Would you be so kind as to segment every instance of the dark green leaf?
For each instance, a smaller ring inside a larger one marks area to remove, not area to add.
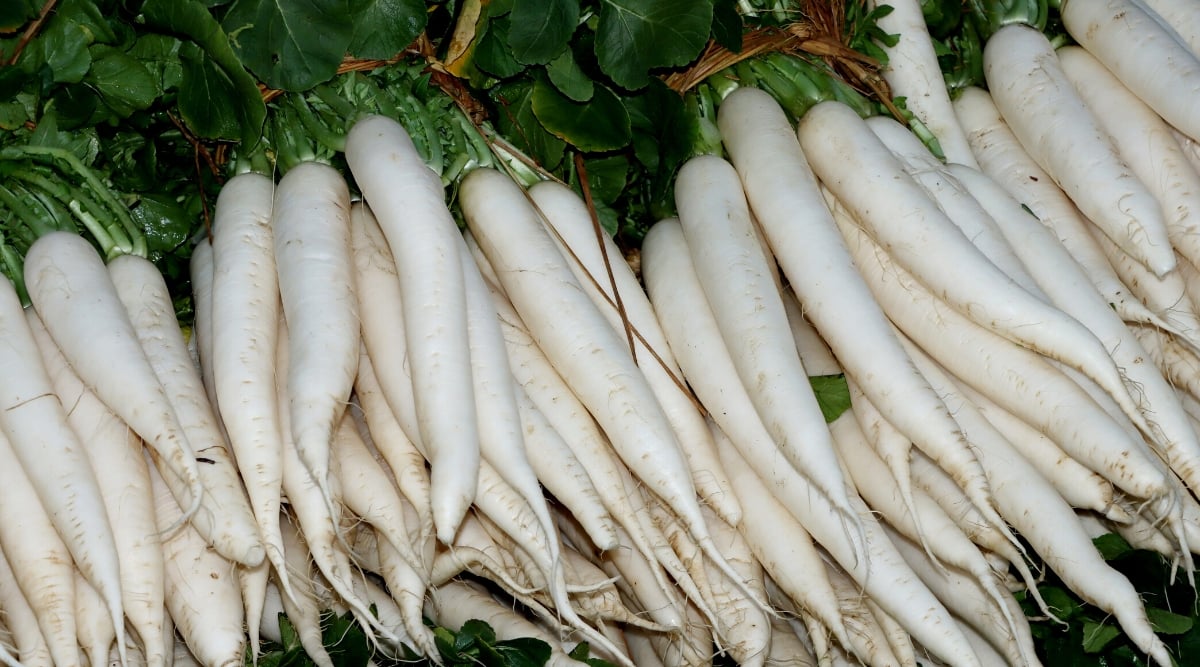
[[[496,639],[495,633],[491,626],[482,620],[473,619],[466,622],[459,631],[456,643],[456,648],[462,650],[474,644],[480,644],[490,645],[495,643]]]
[[[188,126],[199,136],[212,139],[235,140],[241,138],[244,130],[242,117],[231,101],[238,100],[240,91],[227,75],[226,71],[203,51],[191,44],[185,44],[180,53],[182,72],[178,101],[180,112]]]
[[[95,124],[103,120],[106,115],[115,118],[112,114],[105,114],[100,112],[100,100],[96,91],[84,83],[62,85],[55,90],[51,97],[51,105],[61,127],[65,129],[75,129]]]
[[[567,49],[546,65],[546,72],[550,80],[560,92],[574,101],[583,102],[591,98],[594,90],[593,82],[577,63],[571,50]]]
[[[648,83],[650,70],[661,67],[683,66],[696,58],[707,41],[713,19],[713,0],[603,0],[596,32],[596,54],[601,68],[617,85],[630,90],[640,89]]]
[[[135,111],[148,108],[161,93],[154,77],[138,60],[112,47],[104,45],[94,45],[92,49],[92,67],[84,81],[98,92],[103,102],[120,117],[125,117]]]
[[[284,613],[278,613],[279,630],[283,648],[286,652],[302,646],[298,631]]]
[[[364,58],[385,59],[391,58],[411,44],[425,27],[427,16],[425,3],[420,0],[366,0],[366,4],[356,12],[353,36],[349,46],[349,52],[356,57]]]
[[[100,150],[99,140],[95,128],[88,128],[84,130],[67,132],[59,130],[56,117],[52,114],[47,114],[39,122],[36,128],[29,138],[28,143],[32,145],[66,149],[75,155],[86,165],[91,165],[96,159]]]
[[[245,69],[230,45],[229,38],[204,6],[197,0],[146,0],[141,12],[148,25],[169,33],[190,38],[201,48],[181,49],[180,56],[183,66],[179,95],[180,112],[193,131],[201,137],[217,139],[241,139],[245,150],[253,148],[259,142],[266,114],[266,108],[255,81]]]
[[[1130,552],[1134,549],[1126,540],[1116,533],[1109,533],[1093,539],[1093,543],[1100,552],[1102,556],[1105,560],[1113,560]]]
[[[66,0],[58,3],[55,8],[55,20],[68,20],[81,28],[86,35],[87,44],[100,43],[113,44],[117,42],[118,38],[108,17],[111,15],[111,3],[102,1],[98,3],[94,0]],[[105,9],[101,9],[101,5],[106,5]]]
[[[1181,635],[1186,633],[1193,627],[1193,618],[1154,607],[1147,607],[1146,611],[1155,632],[1168,635]]]
[[[850,394],[847,382],[843,374],[823,376],[813,376],[809,377],[810,382],[825,419],[827,423],[834,421],[850,407]]]
[[[1083,623],[1083,650],[1088,653],[1097,653],[1104,650],[1107,645],[1122,634],[1121,630],[1116,624],[1099,622],[1091,619],[1085,619]]]
[[[0,34],[14,32],[27,22],[38,15],[41,3],[35,2],[35,0],[8,0],[0,4]]]
[[[630,118],[620,98],[606,87],[596,83],[592,98],[584,103],[576,102],[563,95],[549,83],[540,80],[534,84],[532,99],[533,111],[546,130],[586,152],[596,152],[620,149],[631,141]]]
[[[18,102],[9,102],[7,103],[0,103],[0,130],[10,131],[22,126],[26,122],[31,120],[24,106]]]
[[[544,667],[551,657],[551,647],[544,641],[534,638],[517,638],[494,643],[491,647],[493,653],[499,660],[499,664],[505,667]]]
[[[578,0],[515,0],[511,15],[512,24],[508,33],[508,43],[516,60],[526,64],[545,64],[564,51],[579,19],[580,6]]]
[[[511,13],[517,0],[491,0],[491,2],[487,3],[487,13],[493,17],[500,16]]]
[[[350,613],[339,616],[331,611],[322,613],[323,642],[334,664],[340,667],[366,667],[371,659],[371,647],[362,628]]]
[[[32,41],[22,56],[22,67],[30,67],[37,63],[43,64],[50,71],[50,81],[54,83],[76,83],[82,80],[91,65],[91,59],[87,48],[91,41],[88,31],[80,24],[63,17],[58,17],[50,21],[38,39]]]
[[[1048,607],[1062,620],[1068,621],[1075,617],[1081,609],[1081,604],[1069,593],[1063,589],[1056,586],[1039,586],[1039,590]]]
[[[474,65],[484,72],[501,79],[512,77],[524,70],[524,66],[514,58],[511,51],[507,45],[506,36],[511,27],[511,17],[507,16],[495,17],[488,21],[482,33],[478,35],[474,50],[473,61]]]
[[[498,108],[496,119],[497,129],[523,152],[532,157],[544,168],[553,170],[558,167],[564,157],[565,144],[562,140],[545,130],[533,111],[532,101],[534,84],[528,81],[520,81],[509,84],[504,84],[490,92]]]
[[[622,154],[609,157],[585,160],[585,164],[590,192],[595,203],[612,204],[626,188],[629,165],[629,159]]]
[[[332,78],[346,53],[354,33],[353,11],[349,0],[290,0],[286,2],[255,0],[234,0],[222,22],[244,64],[269,87],[290,91],[302,91]]]
[[[161,92],[179,87],[182,76],[182,68],[179,57],[180,40],[171,36],[158,34],[145,34],[140,36],[128,52],[129,56],[136,58],[152,74]]]
[[[182,206],[171,197],[159,194],[148,194],[140,197],[130,212],[134,220],[145,236],[150,259],[155,261],[162,256],[174,251],[187,242],[195,221],[189,216]]]
[[[741,14],[738,10],[737,0],[715,0],[713,8],[713,16],[712,31],[713,39],[720,45],[733,52],[740,52],[742,45],[742,37],[744,28]]]

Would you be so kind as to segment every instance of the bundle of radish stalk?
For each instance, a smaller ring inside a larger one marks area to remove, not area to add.
[[[326,164],[302,161],[278,180],[247,173],[229,180],[217,201],[211,236],[192,255],[196,319],[189,351],[158,270],[134,255],[105,262],[88,242],[66,231],[42,235],[25,256],[26,312],[6,280],[0,288],[0,487],[0,594],[7,664],[197,663],[230,666],[275,634],[282,609],[314,663],[332,665],[319,629],[323,609],[351,613],[387,657],[439,656],[438,639],[422,617],[451,628],[481,617],[502,637],[543,637],[551,664],[575,664],[565,651],[580,641],[614,664],[709,664],[716,649],[742,664],[1038,664],[1029,624],[1013,591],[1024,590],[1048,617],[1033,570],[1046,565],[1083,599],[1109,612],[1151,663],[1172,664],[1132,585],[1103,561],[1090,538],[1109,531],[1176,561],[1190,581],[1200,531],[1200,425],[1199,253],[1188,216],[1200,191],[1197,106],[1146,106],[1141,100],[1168,99],[1107,53],[1173,63],[1172,85],[1200,73],[1200,61],[1183,43],[1194,8],[1169,33],[1139,2],[1063,2],[1063,22],[1083,46],[1054,50],[1039,32],[1019,24],[1000,29],[987,43],[988,92],[972,88],[951,103],[912,5],[895,2],[890,84],[939,140],[945,163],[893,119],[865,118],[838,101],[816,104],[794,126],[769,94],[745,87],[721,100],[717,120],[727,157],[698,156],[682,167],[675,188],[679,217],[654,224],[642,245],[640,281],[575,192],[552,180],[525,189],[502,170],[475,168],[457,190],[466,232],[458,230],[439,177],[424,164],[403,126],[381,115],[359,120],[346,138],[345,157],[362,200],[353,201],[345,176]],[[826,416],[808,376],[845,376],[852,407]],[[1088,38],[1107,44],[1156,43],[1165,50],[1096,49]]]

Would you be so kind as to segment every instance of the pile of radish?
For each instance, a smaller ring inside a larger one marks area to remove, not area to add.
[[[549,180],[525,189],[500,169],[476,168],[459,184],[460,230],[437,175],[425,166],[403,126],[381,115],[358,121],[344,148],[358,196],[334,167],[307,161],[275,180],[253,172],[231,178],[216,203],[211,234],[192,253],[195,320],[186,338],[158,269],[135,255],[106,262],[84,238],[61,231],[42,236],[24,259],[30,309],[0,280],[0,661],[7,665],[240,665],[286,614],[316,665],[334,665],[321,642],[321,611],[350,612],[386,656],[439,655],[427,618],[448,627],[483,618],[503,637],[541,637],[552,647],[551,665],[578,664],[566,654],[581,641],[614,665],[705,665],[722,651],[741,665],[1039,665],[1018,590],[1054,618],[1036,590],[1038,568],[1049,567],[1082,599],[1108,612],[1151,664],[1173,664],[1132,584],[1103,561],[1091,538],[1112,531],[1171,560],[1190,582],[1200,529],[1200,218],[1200,8],[1157,0],[1063,0],[1063,23],[1080,44],[1055,50],[1039,31],[1013,24],[992,36],[985,51],[988,88],[947,95],[915,1],[894,1],[889,83],[940,141],[944,163],[899,123],[823,101],[792,126],[775,99],[751,87],[729,93],[716,117],[727,155],[691,158],[674,186],[678,215],[650,227],[637,275],[573,189]],[[844,375],[851,406],[827,422],[809,377]]]

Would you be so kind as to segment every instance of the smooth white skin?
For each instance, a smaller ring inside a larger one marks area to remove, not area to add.
[[[1200,57],[1200,13],[1200,7],[1189,0],[1132,0],[1134,4],[1146,11],[1157,22],[1175,32],[1179,39],[1188,46],[1193,55]]]
[[[714,156],[698,156],[685,163],[676,177],[675,198],[685,245],[692,257],[696,278],[705,295],[739,377],[765,427],[792,463],[854,524],[856,519],[848,507],[847,493],[820,408],[792,340],[786,314],[768,263],[760,248],[737,172],[727,161]]]
[[[526,450],[526,442],[503,333],[482,274],[472,258],[465,242],[460,238],[458,247],[463,268],[467,310],[467,332],[471,354],[471,364],[475,385],[474,395],[479,434],[481,455],[495,470],[526,502],[544,532],[550,561],[557,562],[559,558],[557,534],[544,493]]]
[[[1200,261],[1200,176],[1192,166],[1168,124],[1152,109],[1128,88],[1095,57],[1081,47],[1067,46],[1059,49],[1057,53],[1064,73],[1096,116],[1124,159],[1159,202],[1166,222],[1168,235],[1175,251],[1192,262]]]
[[[990,95],[981,88],[973,87],[964,90],[954,102],[955,110],[968,133],[969,140],[978,157],[982,170],[1033,212],[1044,226],[1052,230],[1108,304],[1126,321],[1151,323],[1167,329],[1171,326],[1130,295],[1127,288],[1116,275],[1099,245],[1087,230],[1091,225],[1053,180],[1023,148],[996,108]]]
[[[87,385],[161,456],[174,475],[186,484],[187,495],[179,499],[187,520],[198,511],[203,491],[195,456],[173,408],[141,347],[132,324],[119,299],[100,255],[89,242],[73,233],[52,233],[41,237],[31,246],[26,256],[25,277],[31,300],[51,336]],[[121,368],[122,373],[112,373],[114,366]]]
[[[1140,394],[1144,417],[1156,428],[1145,434],[1165,456],[1170,465],[1195,488],[1200,488],[1200,442],[1172,388],[1157,369],[1144,362],[1145,352],[1129,328],[1095,289],[1067,250],[1050,231],[1031,216],[998,184],[979,172],[952,165],[951,169],[1000,224],[1001,230],[1057,306],[1089,328],[1104,345]],[[1179,267],[1190,266],[1190,262],[1182,260]],[[1177,272],[1182,280],[1183,270]]]
[[[739,665],[746,667],[764,667],[770,640],[770,621],[768,615],[718,569],[710,566],[705,559],[699,558],[705,567],[713,607],[717,613],[718,625],[714,633],[718,642]],[[705,512],[710,516],[709,526],[715,542],[744,580],[754,582],[760,599],[767,599],[763,583],[763,569],[747,541],[738,530],[716,515],[713,510],[706,508]]]
[[[76,633],[74,567],[67,546],[57,532],[41,502],[31,480],[20,464],[8,439],[0,432],[0,482],[5,490],[5,502],[0,504],[0,541],[7,564],[20,588],[19,594],[26,600],[37,625],[36,632],[45,639],[48,649],[56,664],[80,665]]]
[[[291,595],[290,577],[283,565],[283,550],[279,529],[283,442],[275,384],[275,354],[281,311],[270,218],[275,184],[266,176],[249,173],[231,178],[223,187],[216,203],[212,227],[212,256],[211,319],[197,321],[197,330],[210,332],[211,372],[220,420],[224,425],[270,564],[279,574],[281,587],[286,597]],[[265,588],[256,586],[256,599],[247,600],[247,609],[260,609]]]
[[[988,259],[1025,290],[1044,301],[1049,300],[998,228],[997,221],[979,204],[953,175],[948,165],[941,164],[909,130],[889,117],[877,116],[867,119],[867,125],[900,161],[905,171],[917,181],[950,219],[963,233]]]
[[[110,648],[114,647],[116,634],[103,600],[95,590],[76,570],[73,574],[75,582],[75,617],[78,646],[83,651],[92,667],[102,667],[108,664]]]
[[[886,318],[851,259],[793,129],[777,103],[763,92],[745,88],[730,95],[722,104],[717,118],[724,140],[747,197],[773,251],[809,319],[825,339],[850,376],[856,379],[875,405],[912,442],[955,469],[958,478],[967,482],[973,497],[985,508],[987,494],[981,469],[961,453],[969,451],[952,416],[904,354]],[[911,136],[905,129],[893,122],[892,126]],[[887,383],[873,380],[886,377]]]
[[[350,201],[348,187],[342,173],[322,163],[303,163],[287,172],[276,187],[271,216],[276,268],[283,311],[290,332],[286,414],[300,458],[324,496],[331,516],[337,516],[329,487],[330,450],[333,433],[349,400],[359,359],[360,328],[350,248]]]
[[[1085,392],[1040,356],[1006,340],[972,322],[936,298],[867,237],[866,233],[835,210],[835,215],[858,264],[879,301],[899,329],[946,368],[960,378],[1055,439],[1068,452],[1127,492],[1146,499],[1168,492],[1163,475],[1151,461],[1143,459],[1140,447]],[[1019,377],[1005,369],[1022,369]]]
[[[410,540],[405,526],[403,507],[399,492],[367,447],[356,429],[353,419],[347,414],[342,418],[335,432],[331,455],[336,458],[342,492],[342,500],[349,511],[372,526],[403,556],[410,566],[418,571],[423,571],[425,567]]]
[[[309,549],[293,519],[288,514],[280,514],[279,519],[281,535],[284,542],[284,554],[295,585],[295,595],[282,597],[281,602],[285,613],[296,629],[300,641],[306,652],[319,667],[333,667],[332,658],[325,649],[320,624],[321,605],[313,581],[314,574],[309,556]],[[271,618],[271,625],[277,626],[277,618]]]
[[[406,363],[410,365],[419,437],[431,456],[431,481],[433,497],[454,502],[434,503],[436,533],[440,542],[451,544],[456,527],[471,504],[471,474],[480,460],[477,419],[468,417],[475,404],[468,338],[465,289],[458,246],[461,234],[445,203],[445,195],[440,180],[423,162],[401,124],[384,116],[371,116],[358,121],[347,136],[345,152],[352,174],[378,221],[394,257],[400,289],[405,335]],[[375,366],[381,377],[387,372],[378,360]]]
[[[1109,392],[1135,423],[1145,426],[1121,373],[1103,345],[1080,322],[1024,291],[978,251],[966,236],[925,196],[919,185],[904,173],[897,160],[849,107],[835,102],[818,103],[801,119],[799,136],[815,172],[877,243],[902,266],[942,299],[976,322],[1016,342],[1080,370]]]
[[[1156,201],[1124,161],[1092,113],[1063,74],[1055,52],[1044,34],[1023,24],[1012,24],[997,31],[984,47],[985,75],[994,103],[1024,148],[1053,178],[1082,212],[1127,252],[1161,277],[1174,267],[1174,257],[1166,233],[1166,224]],[[1106,4],[1101,0],[1072,4],[1078,6]]]
[[[529,460],[542,484],[558,501],[564,505],[581,525],[594,545],[602,552],[618,547],[613,518],[603,504],[592,478],[563,437],[551,424],[522,386],[518,385],[514,380],[513,384],[525,437]]]
[[[367,206],[355,203],[351,211],[352,241],[362,334],[359,369],[354,386],[374,441],[393,471],[398,485],[419,512],[421,535],[432,535],[434,528],[430,475],[424,464],[427,459],[420,439],[410,368],[406,362],[406,346],[399,284],[394,259],[376,219]],[[470,497],[474,491],[474,482],[469,474],[454,478],[458,485],[438,487],[446,496],[438,502],[447,506],[446,513],[456,512],[463,496]],[[390,304],[384,307],[367,307],[367,294],[378,304]]]
[[[1159,664],[1168,667],[1173,663],[1168,650],[1154,633],[1140,599],[1132,584],[1103,560],[1077,519],[1073,510],[1034,467],[1001,438],[980,437],[977,431],[972,438],[993,488],[1000,511],[1067,586],[1081,598],[1113,614],[1132,641]],[[928,358],[914,356],[914,360],[938,391],[946,395],[954,394],[953,381]],[[956,404],[966,408],[966,401]]]
[[[654,560],[654,549],[637,516],[634,498],[624,493],[621,470],[624,465],[596,422],[572,391],[534,340],[510,302],[494,286],[488,285],[504,333],[514,379],[525,391],[553,428],[560,433],[594,482],[596,491],[609,515],[624,529],[630,538],[623,543],[633,545],[646,560]],[[667,590],[670,586],[660,568],[654,571],[660,587]]]
[[[837,422],[839,427],[833,430],[840,457],[848,474],[866,503],[901,534],[919,544],[935,562],[956,567],[979,581],[982,588],[994,599],[1000,600],[999,581],[978,549],[931,498],[919,490],[912,492],[912,512],[902,501],[901,490],[883,460],[873,451],[854,419]]]
[[[1095,56],[1131,90],[1169,123],[1191,137],[1200,139],[1200,111],[1193,102],[1196,94],[1200,93],[1200,61],[1175,31],[1167,29],[1138,3],[1132,0],[1063,0],[1060,11],[1064,27],[1075,40]]]
[[[732,453],[721,457],[733,462],[738,492],[754,511],[745,515],[739,529],[764,570],[781,590],[797,605],[818,619],[838,641],[849,642],[849,634],[838,606],[837,598],[829,581],[824,577],[822,561],[811,536],[805,528],[774,495],[773,489],[788,484],[796,473],[782,466],[774,477],[764,477],[741,456]],[[710,427],[720,447],[736,448],[714,422]]]
[[[212,245],[208,238],[202,238],[193,249],[189,264],[189,275],[192,287],[194,318],[192,325],[192,338],[190,342],[194,345],[194,352],[206,394],[215,416],[219,416],[212,366],[212,292],[214,273],[214,267]]]
[[[626,351],[625,344],[584,292],[519,186],[502,172],[480,168],[467,176],[460,188],[460,200],[467,223],[517,310],[544,352],[600,424],[626,465],[684,521],[697,544],[719,565],[724,561],[713,547],[702,518],[691,473],[669,422],[643,375]]]
[[[732,448],[723,448],[722,459],[740,496],[748,497],[756,493],[763,503],[773,495],[800,523],[858,585],[884,609],[906,627],[912,636],[937,657],[953,664],[970,665],[977,664],[965,640],[952,624],[945,608],[919,580],[901,558],[864,502],[856,494],[850,499],[860,515],[866,535],[866,543],[854,543],[848,540],[830,503],[801,477],[797,476],[787,485],[774,487],[774,493],[768,493],[764,484]],[[760,502],[747,502],[747,507],[756,507]],[[868,549],[864,554],[856,550],[863,546]],[[838,419],[854,419],[848,413]]]
[[[71,368],[33,311],[27,312],[30,325],[55,392],[71,409],[67,416],[69,425],[87,445],[84,450],[95,472],[120,558],[121,596],[125,617],[140,639],[147,666],[157,667],[165,663],[167,646],[162,639],[165,624],[163,559],[142,441],[87,388]]]
[[[10,667],[36,667],[49,666],[53,664],[48,646],[32,609],[20,589],[15,575],[5,555],[0,552],[0,600],[5,612],[5,623],[13,638],[12,652],[5,647],[3,658],[4,663]]]
[[[42,362],[26,316],[11,282],[4,281],[0,288],[0,337],[6,344],[0,347],[0,376],[7,378],[0,388],[0,430],[9,442],[15,456],[79,569],[106,601],[123,647],[123,610],[120,594],[119,558],[96,476],[83,450],[83,444],[68,425],[65,408],[56,394]],[[103,325],[104,317],[89,317],[82,304],[77,304],[67,313],[59,312],[63,320],[87,324],[78,328],[89,332]],[[124,369],[120,356],[109,356],[106,361]],[[38,261],[31,248],[26,258],[26,268]],[[65,233],[64,239],[71,237],[86,245],[86,241],[75,234]],[[108,377],[114,378],[109,365]],[[36,288],[27,282],[31,292]]]
[[[998,599],[980,586],[979,581],[953,569],[937,567],[917,545],[898,533],[888,530],[887,533],[905,560],[925,585],[929,587],[958,619],[965,619],[971,627],[987,638],[988,643],[1002,649],[1009,665],[1038,664],[1029,623],[1015,598],[1006,590],[1003,598]]]
[[[283,440],[282,489],[288,504],[305,538],[312,561],[342,602],[346,604],[368,633],[377,632],[387,640],[395,640],[370,612],[368,604],[353,588],[356,571],[341,535],[340,512],[335,516],[329,513],[330,505],[321,488],[302,461],[300,452],[294,442],[287,417],[287,383],[291,332],[285,322],[281,321],[275,360],[277,389]],[[340,511],[341,499],[340,479],[338,471],[332,470],[327,483],[332,498]]]
[[[559,241],[565,246],[568,263],[579,282],[611,324],[621,335],[626,336],[625,316],[632,331],[634,357],[673,428],[691,469],[699,497],[728,521],[735,524],[740,520],[741,509],[722,472],[717,454],[699,409],[682,384],[681,374],[653,309],[640,283],[613,240],[605,233],[597,240],[585,202],[567,186],[551,181],[544,181],[529,188],[530,196]],[[606,270],[605,256],[612,271],[611,283]],[[616,309],[618,295],[622,311]]]
[[[191,520],[202,537],[227,559],[253,567],[265,559],[265,550],[240,477],[205,391],[200,375],[190,356],[174,311],[173,302],[161,273],[147,258],[124,254],[108,264],[109,274],[156,376],[161,383],[197,456],[206,460],[199,470],[205,494],[201,507]],[[180,498],[183,489],[173,489],[173,494]]]
[[[1128,291],[1169,324],[1170,329],[1191,340],[1200,343],[1200,315],[1192,305],[1186,293],[1186,283],[1180,271],[1176,270],[1160,278],[1156,276],[1118,247],[1107,237],[1094,228],[1091,232],[1116,273],[1128,287]]]
[[[977,166],[963,129],[957,122],[922,12],[919,0],[872,0],[869,5],[891,5],[894,11],[876,21],[880,29],[899,36],[897,44],[891,47],[883,47],[888,57],[888,66],[881,71],[894,97],[905,97],[906,106],[936,137],[948,162]]]
[[[190,524],[186,524],[162,543],[165,566],[165,597],[167,607],[178,631],[201,664],[216,667],[232,667],[243,663],[245,646],[244,609],[233,565],[210,548]],[[150,472],[159,530],[166,530],[178,523],[181,513],[177,503],[155,469]]]
[[[868,599],[854,581],[839,568],[825,560],[821,565],[834,590],[849,633],[850,645],[841,645],[846,651],[854,656],[858,660],[851,660],[851,664],[859,661],[865,665],[898,665],[902,663],[892,651],[890,644],[883,635],[883,630],[865,603]]]

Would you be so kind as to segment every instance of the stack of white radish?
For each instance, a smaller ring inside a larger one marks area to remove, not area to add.
[[[0,285],[0,661],[8,665],[196,664],[233,667],[278,632],[277,613],[285,612],[317,665],[334,665],[321,643],[321,611],[351,612],[385,652],[438,653],[424,616],[453,629],[472,617],[488,621],[500,637],[543,637],[561,666],[579,640],[618,665],[705,665],[721,650],[743,665],[1037,665],[1029,624],[1012,592],[1025,588],[1047,616],[1032,570],[1047,565],[1081,598],[1107,611],[1153,664],[1172,664],[1132,585],[1103,561],[1090,538],[1111,530],[1174,561],[1189,578],[1200,535],[1200,220],[1198,104],[1160,106],[1083,37],[1141,23],[1173,51],[1174,82],[1200,78],[1200,60],[1139,3],[1064,1],[1064,21],[1085,46],[1053,51],[1038,32],[1006,27],[988,43],[989,93],[970,89],[927,126],[965,136],[971,158],[939,162],[897,122],[862,118],[835,101],[814,106],[795,129],[765,92],[739,89],[721,103],[718,120],[728,158],[696,157],[682,168],[676,184],[677,218],[655,223],[641,248],[641,282],[571,189],[549,181],[524,189],[498,170],[476,169],[458,190],[467,233],[458,230],[437,177],[423,165],[403,127],[384,116],[362,119],[347,137],[346,158],[363,199],[353,202],[343,174],[316,162],[293,168],[278,183],[255,173],[233,177],[219,195],[211,237],[195,249],[191,273],[197,317],[189,350],[160,274],[139,257],[103,262],[87,241],[61,232],[42,237],[26,256],[27,312],[7,282]],[[827,425],[808,377],[845,374],[853,406]]]

